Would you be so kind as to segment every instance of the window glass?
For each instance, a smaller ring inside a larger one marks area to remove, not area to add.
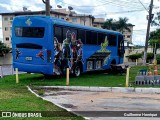
[[[57,39],[59,43],[62,43],[63,42],[62,31],[62,27],[58,27],[56,26],[54,30],[55,30],[55,35],[54,35]]]
[[[13,17],[10,17],[10,20],[13,20]]]
[[[117,40],[117,36],[112,34],[108,34],[107,37],[109,44],[109,46],[116,46],[117,42],[116,44]]]
[[[67,33],[69,30],[71,32],[69,28],[65,27],[63,27],[63,40],[66,39]]]
[[[105,35],[104,33],[98,33],[98,45],[101,45],[99,44],[104,43]]]
[[[77,22],[77,18],[72,18],[72,22]]]
[[[76,40],[77,38],[77,30],[75,28],[71,28],[70,30],[72,34],[73,32],[76,36]]]
[[[124,50],[124,44],[123,37],[124,36],[120,35],[118,37],[118,52],[119,56],[123,56],[125,51]]]
[[[86,44],[98,45],[97,44],[97,33],[92,31],[87,31],[86,34]]]
[[[127,38],[130,38],[132,36],[128,35],[127,34]]]
[[[5,31],[8,31],[8,27],[5,27]]]
[[[40,38],[44,37],[44,27],[16,27],[15,30],[15,35],[18,37],[27,37],[36,38]]]
[[[9,37],[4,38],[7,40],[5,41],[9,41]]]
[[[7,21],[8,19],[8,17],[4,17],[4,21]]]
[[[92,44],[91,35],[91,31],[86,31],[86,44]]]
[[[83,30],[79,29],[78,32],[77,38],[80,39],[81,39],[82,43],[85,44],[85,30]]]
[[[91,44],[97,45],[97,32],[91,32]]]

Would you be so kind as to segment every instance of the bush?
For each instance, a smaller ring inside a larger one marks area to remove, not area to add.
[[[5,45],[5,44],[0,41],[0,57],[5,55],[6,54],[10,51],[10,48]]]
[[[138,54],[133,54],[128,56],[128,58],[132,60],[133,61],[135,61],[137,59],[142,58],[142,54],[140,53],[136,53]]]
[[[157,64],[160,64],[160,54],[157,54],[156,56]]]
[[[133,61],[135,62],[136,59],[142,58],[143,54],[144,53],[136,53],[138,54],[134,54],[130,55],[125,57],[127,57]],[[154,56],[154,54],[152,53],[147,53],[147,62],[151,62],[153,60]],[[160,54],[159,53],[159,55],[160,55]]]
[[[147,53],[147,62],[152,62],[153,58],[154,58],[154,54],[152,53]]]

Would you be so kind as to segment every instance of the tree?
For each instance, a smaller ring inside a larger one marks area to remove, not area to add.
[[[130,24],[127,23],[129,19],[125,17],[123,19],[121,16],[117,22],[118,24],[117,23],[118,27],[117,25],[119,31],[122,32],[123,35],[124,30],[127,30],[129,33],[131,31],[128,26]]]
[[[0,41],[0,56],[4,56],[6,54],[10,51],[10,48],[5,45],[5,44]]]
[[[116,21],[114,19],[110,18],[111,19],[107,19],[103,25],[102,28],[112,30],[117,30],[117,28]]]
[[[131,31],[128,26],[131,25],[126,22],[128,22],[128,18],[124,17],[125,18],[120,17],[118,21],[115,20],[111,18],[106,20],[106,21],[102,27],[102,28],[111,30],[115,30],[119,31],[123,33],[125,31],[123,30],[128,30],[130,32]]]
[[[160,26],[160,12],[157,12],[156,14],[156,18],[155,16],[152,22],[151,25],[156,26]]]
[[[153,54],[155,51],[155,54],[157,50],[160,46],[160,29],[158,29],[156,30],[151,32],[150,35],[149,43],[154,49],[153,50]]]

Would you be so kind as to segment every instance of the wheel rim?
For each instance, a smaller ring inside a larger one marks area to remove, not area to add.
[[[77,66],[75,69],[75,75],[78,76],[80,75],[80,68]]]

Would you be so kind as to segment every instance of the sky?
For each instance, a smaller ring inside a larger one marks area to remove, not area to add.
[[[60,5],[64,8],[68,8],[68,6],[72,6],[74,11],[81,14],[92,15],[96,18],[103,18],[107,19],[112,18],[116,20],[120,17],[126,17],[129,19],[128,23],[135,25],[133,30],[133,36],[132,40],[133,44],[138,45],[144,45],[145,43],[146,34],[147,28],[147,21],[146,17],[148,14],[149,7],[150,3],[150,0],[50,0],[50,3],[53,9],[58,8],[55,6]],[[24,6],[29,10],[34,11],[44,10],[45,6],[42,0],[0,0],[0,13],[12,12],[17,11],[22,11]],[[154,4],[153,11],[154,14],[159,11],[160,11],[160,0],[154,0]],[[151,31],[156,30],[157,27],[155,27],[151,26]],[[0,16],[0,28],[2,27],[2,19]],[[0,38],[2,38],[2,29],[0,29],[0,34]]]

